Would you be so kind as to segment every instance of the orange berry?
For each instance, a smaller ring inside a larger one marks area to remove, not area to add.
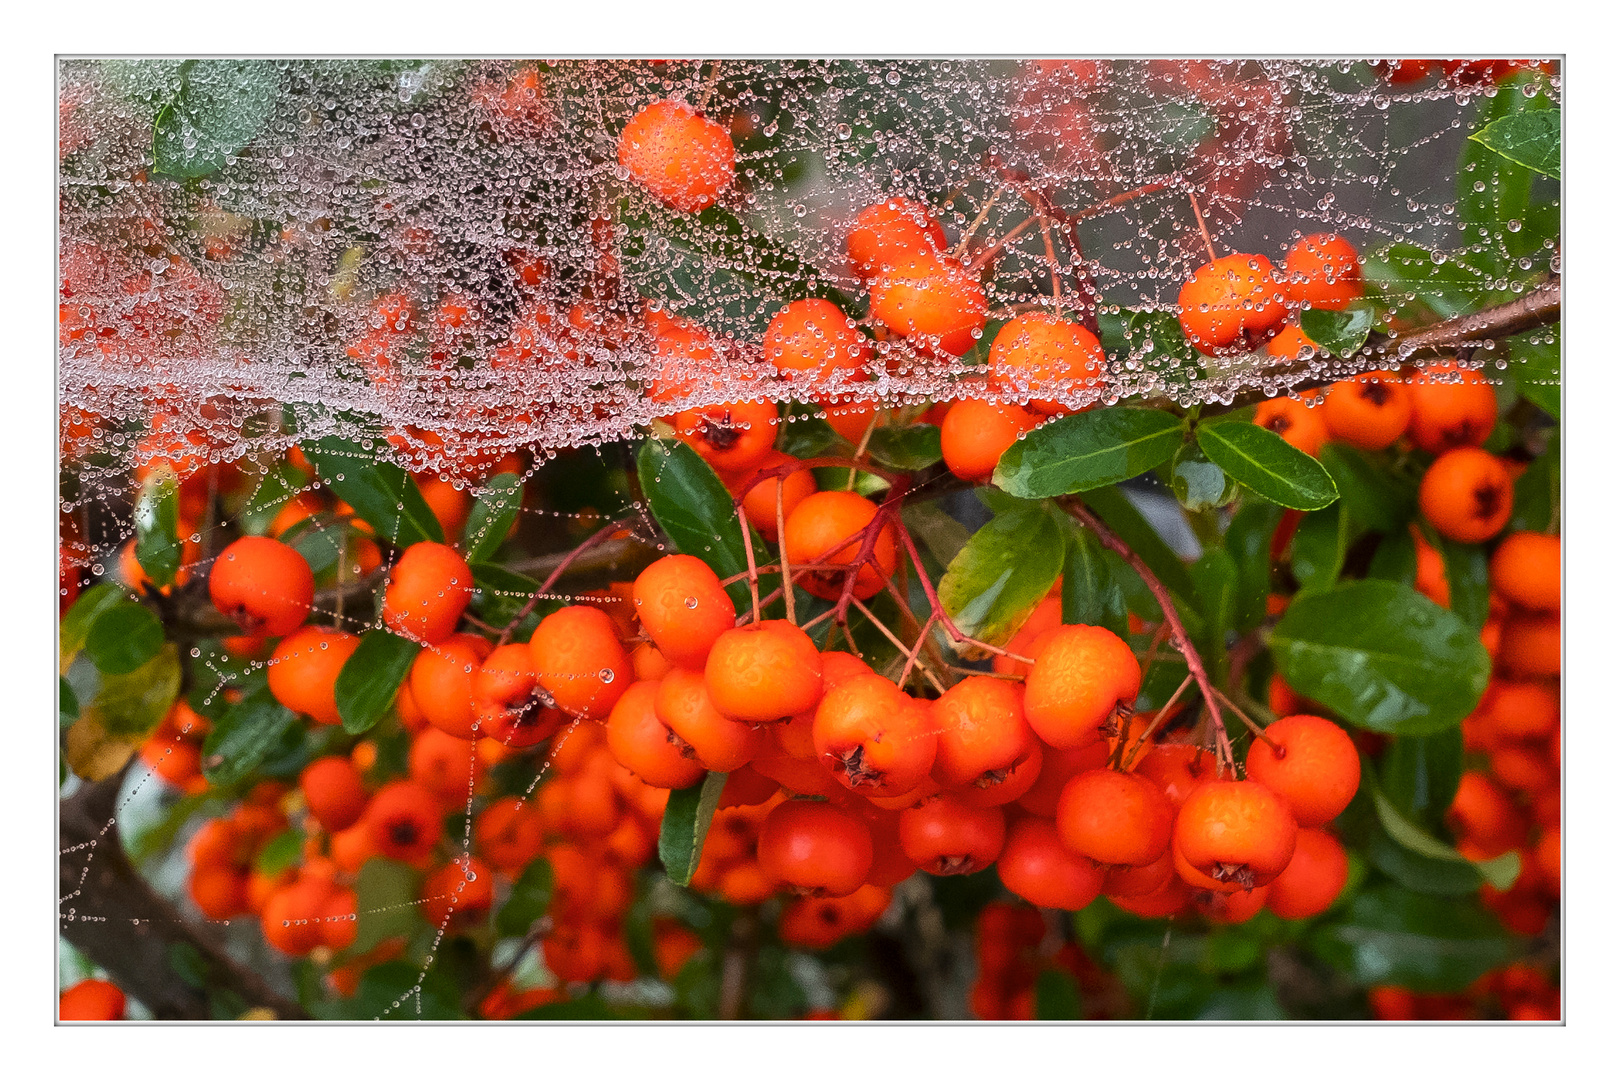
[[[1557,693],[1550,687],[1537,682],[1503,680],[1493,684],[1486,698],[1486,712],[1492,732],[1499,737],[1512,740],[1547,739],[1557,731],[1560,719],[1560,703]]]
[[[444,831],[440,803],[430,789],[413,780],[397,780],[389,783],[377,792],[368,806],[364,821],[368,822],[375,851],[384,857],[411,864],[420,863],[436,846]]]
[[[226,866],[198,866],[187,880],[187,891],[197,908],[206,918],[214,920],[227,920],[248,911],[248,875],[239,869]]]
[[[677,438],[689,445],[718,472],[734,472],[754,468],[770,450],[776,439],[779,414],[776,403],[763,400],[750,400],[711,405],[681,411],[674,416],[673,424]]]
[[[1270,883],[1286,868],[1294,852],[1298,828],[1285,802],[1268,788],[1253,781],[1216,781],[1199,787],[1188,798],[1177,815],[1173,834],[1176,849],[1194,871],[1230,888],[1249,889]]]
[[[1322,913],[1338,898],[1348,880],[1349,862],[1343,846],[1333,835],[1316,828],[1302,828],[1299,832],[1293,857],[1281,874],[1270,883],[1265,905],[1282,918],[1293,919],[1309,918]]]
[[[89,979],[80,982],[64,991],[60,997],[58,1016],[61,1021],[108,1021],[125,1019],[126,1002],[124,993],[114,984],[105,980]]]
[[[1016,895],[1040,907],[1077,911],[1087,906],[1100,894],[1104,881],[1103,871],[1091,860],[1072,854],[1060,841],[1056,825],[1042,818],[1031,817],[1019,820],[1009,827],[1005,844],[997,861],[997,872],[1004,885]]]
[[[1103,891],[1110,896],[1147,896],[1163,889],[1169,880],[1177,877],[1173,852],[1168,848],[1160,858],[1143,866],[1114,865],[1106,868],[1106,878]]]
[[[1073,749],[1058,750],[1043,743],[1041,768],[1034,784],[1016,800],[1020,808],[1039,817],[1055,818],[1061,794],[1069,781],[1083,772],[1103,767],[1110,753],[1110,745],[1101,739]]]
[[[1290,249],[1284,263],[1284,288],[1289,301],[1297,306],[1307,304],[1316,309],[1341,310],[1363,293],[1363,285],[1358,253],[1350,242],[1335,234],[1311,234],[1302,238]]]
[[[550,695],[539,686],[531,649],[527,644],[511,643],[492,650],[473,677],[471,688],[473,708],[477,716],[477,732],[502,746],[520,749],[536,745],[553,735],[569,718],[551,702]]]
[[[705,665],[705,681],[711,700],[721,713],[739,720],[755,722],[776,722],[813,708],[822,696],[822,657],[807,634],[787,621],[770,620],[726,631],[715,641]]]
[[[700,559],[689,555],[675,554],[660,558],[640,573],[634,582],[632,595],[636,613],[643,628],[665,658],[675,665],[700,669],[717,637],[734,627],[736,619],[734,606],[715,572]]]
[[[1018,691],[1009,682],[988,676],[971,676],[954,685],[930,706],[932,722],[939,735],[933,773],[943,785],[989,787],[1001,782],[1021,760],[1038,750],[1034,735],[1025,719]]]
[[[445,808],[465,807],[485,769],[470,741],[449,734],[430,726],[414,737],[406,760],[410,779],[431,792]]]
[[[1408,434],[1414,446],[1436,455],[1458,447],[1478,447],[1484,443],[1494,428],[1497,417],[1497,398],[1491,386],[1477,371],[1459,368],[1454,363],[1427,366],[1410,378],[1408,385],[1411,401],[1411,416]]]
[[[730,135],[723,126],[697,113],[688,103],[673,100],[661,100],[645,106],[623,128],[618,139],[618,160],[634,180],[662,203],[682,212],[695,213],[713,204],[719,194],[729,188],[734,181],[735,151]]]
[[[678,668],[658,683],[654,707],[658,720],[669,732],[668,741],[674,743],[682,756],[694,760],[706,770],[729,773],[768,749],[769,735],[763,730],[727,717],[715,708],[709,697],[704,673]]]
[[[1409,389],[1395,372],[1374,371],[1335,383],[1329,390],[1321,410],[1322,418],[1330,438],[1368,450],[1381,450],[1393,444],[1409,427],[1412,406]]]
[[[429,925],[438,928],[448,927],[453,922],[461,926],[474,926],[488,915],[494,900],[492,869],[476,856],[463,855],[429,873],[423,880],[421,887],[422,910]]]
[[[732,496],[741,498],[743,511],[749,522],[768,541],[775,542],[777,538],[778,498],[783,522],[803,500],[816,492],[817,486],[813,472],[806,468],[797,469],[781,477],[763,479],[750,485],[750,481],[758,472],[795,462],[795,457],[772,449],[751,469],[723,477]]]
[[[1024,713],[1031,727],[1044,743],[1059,749],[1077,749],[1101,739],[1101,727],[1110,722],[1121,705],[1133,706],[1139,691],[1142,671],[1129,646],[1112,632],[1098,626],[1061,626],[1038,655],[1025,683]]]
[[[859,817],[829,804],[788,799],[771,810],[760,827],[758,862],[766,874],[804,894],[825,897],[848,896],[863,886],[872,862],[873,849],[870,832]]]
[[[1193,790],[1214,776],[1214,758],[1208,751],[1192,745],[1160,743],[1147,747],[1135,762],[1133,768],[1134,774],[1150,781],[1163,790],[1174,808],[1179,810]]]
[[[606,723],[607,742],[614,759],[651,786],[672,789],[689,787],[702,779],[706,770],[701,764],[685,756],[669,739],[669,730],[660,721],[655,707],[659,684],[641,682],[631,685],[617,700]]]
[[[1323,413],[1301,401],[1285,397],[1277,397],[1258,403],[1253,422],[1276,433],[1292,446],[1311,456],[1316,456],[1321,446],[1328,438],[1328,430],[1323,418]]]
[[[1005,323],[997,334],[988,354],[988,385],[994,392],[1028,399],[1029,409],[1047,415],[1069,412],[1069,407],[1055,397],[1035,397],[1037,393],[1055,390],[1069,397],[1093,391],[1106,369],[1106,355],[1096,335],[1079,324],[1047,314],[1033,313],[1018,316]]]
[[[902,850],[909,860],[928,873],[941,876],[975,873],[987,867],[1001,854],[1006,837],[1005,812],[998,807],[970,807],[945,793],[926,798],[920,805],[900,812],[899,834]]]
[[[920,252],[945,250],[947,240],[944,231],[926,207],[912,200],[897,196],[865,207],[858,216],[847,240],[847,251],[858,276],[868,279],[894,265],[902,257]]]
[[[1107,866],[1121,865],[1144,866],[1161,858],[1169,845],[1175,811],[1165,793],[1152,782],[1138,776],[1109,769],[1093,769],[1072,779],[1064,788],[1058,804],[1055,825],[1066,849]]]
[[[799,579],[806,590],[823,599],[836,600],[843,594],[846,573],[836,568],[853,565],[862,552],[864,531],[879,514],[877,505],[853,492],[829,491],[813,494],[802,501],[784,523],[784,544],[789,561],[796,567],[812,564],[832,564],[833,569],[814,570]],[[868,599],[883,589],[884,582],[893,575],[898,559],[893,525],[886,521],[879,529],[870,551],[870,560],[860,565],[852,594],[859,599]]]
[[[327,832],[335,833],[345,829],[359,820],[365,809],[368,798],[360,772],[346,756],[332,755],[312,761],[300,774],[299,784],[311,812]]]
[[[873,674],[851,677],[827,692],[816,709],[812,732],[818,759],[845,787],[861,793],[881,796],[902,795],[921,784],[934,764],[936,739],[929,710],[883,677]]]
[[[1244,762],[1247,776],[1283,797],[1300,828],[1315,828],[1332,820],[1350,804],[1360,784],[1360,759],[1354,744],[1345,730],[1330,721],[1309,714],[1284,717],[1265,728],[1265,736],[1279,747],[1275,751],[1265,740],[1255,739]]]
[[[1491,586],[1516,605],[1538,611],[1559,611],[1561,606],[1561,541],[1560,536],[1529,532],[1516,532],[1505,537],[1498,546],[1490,561]]]
[[[1268,355],[1284,360],[1295,360],[1302,357],[1306,348],[1310,348],[1314,354],[1320,352],[1320,347],[1303,333],[1298,325],[1288,324],[1276,336],[1266,343],[1265,350]]]
[[[571,717],[604,721],[631,680],[633,673],[629,658],[619,641],[612,619],[598,608],[575,604],[552,613],[542,620],[529,641],[540,685],[551,695],[558,708]]]
[[[1463,543],[1480,543],[1496,535],[1507,523],[1513,511],[1513,483],[1506,467],[1500,459],[1480,449],[1465,447],[1445,452],[1431,465],[1421,481],[1418,494],[1419,507],[1426,519],[1445,537]]]
[[[997,404],[974,398],[966,398],[953,403],[940,426],[941,448],[946,465],[956,477],[975,483],[988,483],[1000,458],[1026,432],[1032,430],[1042,422],[1042,415],[1010,403]]]
[[[307,561],[294,549],[273,539],[249,536],[241,538],[226,547],[215,561],[209,577],[209,593],[216,609],[235,621],[246,634],[276,637],[292,633],[308,616],[314,593],[314,576]]]
[[[812,298],[793,301],[773,317],[764,336],[763,349],[765,358],[781,372],[814,372],[820,382],[835,377],[840,370],[852,373],[861,371],[872,358],[872,342],[858,330],[847,314],[827,300]]]
[[[924,350],[960,356],[974,346],[975,334],[983,328],[989,312],[983,287],[960,262],[927,248],[898,254],[877,275],[870,288],[870,313],[895,333],[905,337]]]
[[[409,681],[412,700],[433,727],[458,739],[471,740],[478,736],[479,713],[474,706],[473,681],[493,646],[479,635],[453,634],[418,654],[410,670]]]
[[[1179,292],[1179,320],[1185,336],[1199,351],[1209,356],[1256,349],[1281,330],[1287,312],[1283,290],[1268,258],[1255,254],[1234,254],[1217,259],[1198,269]]]
[[[462,534],[471,509],[472,497],[465,488],[459,488],[451,481],[432,474],[417,474],[414,478],[430,510],[439,522],[446,537],[456,537]]]
[[[305,714],[322,724],[337,724],[341,722],[335,698],[335,681],[349,658],[359,646],[359,637],[342,631],[308,625],[284,637],[273,653],[267,667],[268,687],[277,701],[292,711]]]
[[[466,561],[449,546],[423,540],[408,547],[390,571],[382,606],[382,615],[385,625],[399,635],[430,646],[439,644],[453,633],[471,598],[473,587],[472,573]]]
[[[1561,623],[1558,614],[1544,615],[1516,614],[1503,625],[1499,657],[1502,668],[1521,676],[1538,677],[1551,677],[1559,675],[1561,670]]]

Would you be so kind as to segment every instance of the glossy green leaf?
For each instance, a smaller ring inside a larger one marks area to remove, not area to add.
[[[289,500],[306,486],[305,474],[286,461],[271,466],[258,480],[235,519],[242,532],[248,535],[262,535],[267,533],[272,522]]]
[[[649,439],[644,442],[637,456],[638,474],[649,507],[655,519],[678,551],[704,560],[722,580],[748,571],[747,552],[732,498],[716,473],[692,448],[678,441]],[[739,612],[750,602],[747,580],[735,581],[727,588]],[[775,561],[751,529],[757,566]]]
[[[550,864],[544,859],[535,859],[527,864],[514,883],[509,897],[496,915],[495,926],[501,936],[517,937],[527,934],[531,926],[549,910],[554,888],[554,876]]]
[[[1262,497],[1279,505],[1302,510],[1319,510],[1331,505],[1339,496],[1331,477],[1318,461],[1287,443],[1282,437],[1260,425],[1245,421],[1224,421],[1197,426],[1196,439],[1207,456],[1240,483]]]
[[[1352,357],[1361,349],[1374,326],[1376,314],[1371,305],[1357,304],[1338,311],[1314,308],[1300,312],[1301,330],[1320,351],[1332,356],[1344,358]]]
[[[1342,505],[1305,515],[1298,526],[1291,544],[1291,569],[1303,592],[1317,592],[1332,588],[1341,572],[1350,541],[1350,516]]]
[[[1390,581],[1409,586],[1415,585],[1417,562],[1417,553],[1414,539],[1409,531],[1402,529],[1386,535],[1381,539],[1367,570],[1367,577]]]
[[[521,509],[523,494],[522,480],[516,473],[501,473],[492,477],[476,492],[463,533],[462,547],[468,562],[484,561],[492,557],[504,541]]]
[[[1516,336],[1508,340],[1510,363],[1509,371],[1518,387],[1520,395],[1534,404],[1556,420],[1561,419],[1561,334],[1559,324],[1549,328]]]
[[[137,561],[153,586],[162,587],[172,584],[182,561],[182,538],[178,536],[178,484],[172,470],[162,469],[147,478],[134,506],[135,552]]]
[[[1169,466],[1171,490],[1184,509],[1195,512],[1218,508],[1227,505],[1235,499],[1239,491],[1237,483],[1207,457],[1195,441],[1183,443],[1177,450]]]
[[[344,730],[350,734],[361,734],[375,725],[390,709],[422,646],[383,629],[372,629],[363,635],[358,646],[340,670],[335,683],[335,697]]]
[[[1503,155],[1486,141],[1472,138],[1463,145],[1457,165],[1457,215],[1471,241],[1483,231],[1479,249],[1465,253],[1469,261],[1494,273],[1514,269],[1508,260],[1531,254],[1541,241],[1524,233],[1522,225],[1531,207],[1534,170]],[[1511,126],[1545,124],[1532,117],[1553,111],[1553,103],[1545,92],[1528,97],[1511,83],[1481,102],[1480,120],[1482,133],[1502,121],[1512,120]]]
[[[379,1019],[389,1021],[407,1021],[430,1020],[451,1021],[467,1019],[460,1008],[458,987],[454,979],[432,966],[424,971],[419,963],[400,960],[386,962],[367,969],[361,976],[360,984],[350,1004],[354,1019]]]
[[[1545,451],[1534,459],[1515,483],[1513,515],[1508,527],[1509,531],[1527,530],[1541,532],[1552,531],[1558,518],[1561,498],[1560,436],[1555,430]]]
[[[1281,508],[1262,500],[1248,499],[1234,515],[1224,537],[1224,545],[1232,557],[1238,573],[1234,604],[1234,627],[1242,634],[1261,626],[1267,616],[1267,602],[1271,589],[1270,543],[1283,513]]]
[[[902,471],[918,471],[942,461],[939,426],[929,424],[913,424],[904,426],[892,425],[875,428],[868,443],[868,452],[878,464]]]
[[[1487,861],[1469,860],[1455,849],[1427,833],[1401,815],[1375,785],[1372,793],[1379,823],[1389,837],[1401,846],[1428,859],[1468,863],[1476,869],[1483,879],[1497,889],[1505,890],[1511,887],[1518,874],[1520,867],[1518,854],[1512,851],[1500,858]]]
[[[1366,529],[1387,533],[1402,531],[1415,512],[1416,485],[1391,470],[1385,458],[1342,443],[1328,442],[1321,447],[1317,458],[1332,478],[1353,523]]]
[[[178,696],[182,676],[178,646],[173,643],[160,643],[158,650],[141,666],[122,674],[104,674],[93,696],[81,711],[82,718],[88,718],[114,737],[145,736],[157,726]]]
[[[356,516],[372,526],[379,535],[403,548],[420,541],[445,542],[443,529],[426,502],[414,479],[402,468],[353,442],[334,435],[301,444],[305,455],[314,466],[320,478],[337,496],[354,508]]]
[[[485,622],[503,626],[516,615],[539,588],[543,582],[495,564],[475,562],[470,567],[473,573],[475,592],[471,605]]]
[[[86,636],[84,647],[86,653],[99,671],[106,675],[124,675],[135,671],[156,656],[164,644],[163,625],[156,613],[144,605],[131,601],[112,606],[97,618]]]
[[[60,671],[65,673],[73,660],[84,647],[87,638],[96,621],[107,611],[126,602],[129,595],[125,589],[110,581],[103,581],[84,591],[61,619],[58,632],[59,640]]]
[[[1510,960],[1517,949],[1495,918],[1476,904],[1416,894],[1389,884],[1366,889],[1352,899],[1341,919],[1319,926],[1308,940],[1313,952],[1362,986],[1393,984],[1421,992],[1454,992],[1464,990],[1480,976]]]
[[[1489,292],[1490,276],[1458,260],[1409,243],[1390,244],[1379,253],[1364,260],[1364,278],[1398,306],[1403,294],[1409,293],[1443,319],[1471,312],[1478,308],[1480,297]]]
[[[1217,653],[1225,648],[1226,638],[1235,625],[1238,570],[1233,558],[1224,548],[1211,546],[1190,568],[1200,609],[1204,615],[1206,627],[1200,641],[1205,649]]]
[[[916,541],[942,565],[948,565],[967,542],[971,534],[967,527],[935,502],[926,501],[904,504],[901,511],[902,521]]]
[[[59,677],[59,719],[61,724],[65,725],[78,717],[80,710],[77,695],[65,677]]]
[[[1021,498],[1039,498],[1089,491],[1141,475],[1170,460],[1182,442],[1186,431],[1185,421],[1163,410],[1116,406],[1072,414],[1047,423],[1024,436],[1004,453],[993,475],[994,485]]]
[[[213,786],[227,786],[245,777],[256,769],[277,746],[289,729],[298,726],[298,716],[277,702],[266,685],[248,694],[230,707],[210,731],[203,744],[203,773]]]
[[[1449,588],[1450,610],[1476,631],[1483,628],[1489,614],[1489,598],[1490,588],[1488,559],[1483,547],[1440,538],[1439,550],[1443,560]]]
[[[1067,625],[1091,625],[1105,627],[1123,638],[1128,634],[1128,619],[1123,593],[1100,543],[1089,530],[1077,527],[1070,531],[1064,557],[1061,588],[1062,622]]]
[[[181,65],[182,80],[178,90],[159,110],[153,126],[153,175],[191,180],[216,172],[255,138],[273,113],[281,78],[274,61],[263,59],[216,59],[185,60]]]
[[[1110,486],[1086,493],[1083,501],[1142,561],[1166,587],[1178,603],[1188,630],[1196,636],[1201,619],[1191,603],[1195,588],[1187,567],[1131,501],[1119,488]],[[1158,615],[1156,601],[1152,614]],[[1130,579],[1139,581],[1134,574],[1129,574]]]
[[[1490,675],[1490,659],[1476,632],[1454,614],[1436,605],[1410,588],[1387,581],[1370,579],[1345,583],[1332,590],[1296,598],[1273,631],[1270,646],[1278,671],[1297,692],[1326,706],[1352,724],[1388,734],[1430,734],[1454,726],[1478,705]]]
[[[1417,893],[1436,896],[1463,897],[1478,893],[1484,879],[1473,864],[1463,861],[1430,858],[1403,846],[1395,840],[1374,819],[1360,847],[1371,865],[1403,887]]]
[[[1489,123],[1469,137],[1511,161],[1554,179],[1561,179],[1561,110],[1555,109],[1515,113]]]
[[[997,515],[973,534],[950,564],[938,585],[938,596],[944,608],[962,632],[988,644],[1001,645],[1011,638],[1032,608],[1049,592],[1061,571],[1065,542],[1064,530],[1046,507],[1036,504]]]
[[[689,884],[700,860],[704,842],[727,779],[727,773],[709,772],[700,784],[671,792],[662,820],[658,846],[659,856],[669,879],[677,885]]]
[[[1438,828],[1455,795],[1463,770],[1463,741],[1460,727],[1425,736],[1402,736],[1395,738],[1380,757],[1379,785],[1384,795],[1401,815],[1420,825],[1431,829]]]

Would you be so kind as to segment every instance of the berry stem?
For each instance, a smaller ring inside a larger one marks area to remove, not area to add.
[[[793,584],[792,570],[785,544],[785,518],[783,504],[783,484],[778,480],[775,489],[775,511],[780,570],[782,578],[787,620],[790,624],[796,625],[796,605]]]
[[[1132,768],[1144,745],[1154,733],[1176,704],[1194,679],[1190,673],[1156,714],[1151,722],[1138,736],[1132,745],[1128,756],[1124,761],[1124,768],[1127,772]]]
[[[987,262],[994,257],[1007,245],[1036,223],[1038,219],[1032,215],[976,255],[966,268],[969,274],[975,274]]]
[[[1265,735],[1263,727],[1252,719],[1218,688],[1216,694],[1220,701],[1247,726],[1253,735],[1268,745],[1279,758],[1285,757],[1286,750]]]
[[[911,670],[917,662],[920,653],[927,640],[930,631],[935,621],[935,617],[931,614],[927,620],[923,623],[917,635],[914,645],[906,654],[906,662],[897,681],[899,686],[904,687],[909,676]]]
[[[961,631],[945,611],[934,587],[921,560],[920,555],[910,534],[896,514],[896,531],[901,540],[910,560],[916,569],[920,583],[925,593],[933,618],[937,619],[955,643],[968,645],[1027,664],[1033,664],[1033,660],[971,637]]]
[[[1055,252],[1048,220],[1043,212],[1039,217],[1046,258],[1051,273],[1053,302],[1056,315],[1061,319],[1063,310],[1063,296],[1059,264]]]
[[[859,600],[851,597],[852,604],[892,643],[898,648],[903,655],[912,652],[899,637],[868,608]],[[945,692],[945,688],[926,666],[919,669],[941,695]],[[898,684],[903,688],[904,678]],[[907,675],[910,666],[908,662]]]
[[[986,219],[999,197],[1007,189],[1004,182],[996,188],[974,219],[963,233],[956,248],[952,250],[951,255],[952,259],[960,259],[967,248],[973,236]]]
[[[1215,262],[1217,258],[1205,221],[1203,214],[1193,191],[1189,188],[1187,193],[1192,206],[1193,214],[1211,263]]]
[[[740,505],[735,508],[740,528],[748,566],[748,577],[752,602],[753,620],[756,624],[761,621],[760,610],[759,575],[755,559],[751,534],[745,512]]]
[[[502,632],[496,643],[497,647],[507,644],[515,630],[534,609],[542,597],[547,594],[568,568],[581,554],[612,537],[618,531],[629,527],[635,523],[635,519],[624,518],[612,522],[600,529],[567,554],[557,565]]]

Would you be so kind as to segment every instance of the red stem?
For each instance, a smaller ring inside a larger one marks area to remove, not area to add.
[[[554,569],[505,628],[497,642],[497,647],[508,643],[513,632],[534,609],[543,595],[547,593],[575,559],[586,551],[609,538],[618,531],[634,524],[635,519],[627,518],[612,522],[596,532],[567,555]]]

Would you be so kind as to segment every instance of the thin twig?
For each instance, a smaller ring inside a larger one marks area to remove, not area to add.
[[[564,557],[509,623],[496,643],[497,647],[508,643],[513,632],[528,616],[577,557],[598,544],[610,538],[614,533],[633,524],[635,519],[625,518],[613,522],[603,527]]]
[[[908,653],[908,648],[902,640],[896,635],[868,608],[860,600],[851,598],[853,605],[878,629],[903,654]],[[921,671],[942,695],[946,689],[933,674],[924,666]],[[899,684],[903,687],[903,681]]]
[[[1189,188],[1187,193],[1192,205],[1193,213],[1209,257],[1211,263],[1215,262],[1217,258],[1203,215],[1193,191]]]
[[[791,624],[796,625],[796,605],[794,589],[792,585],[792,569],[786,549],[783,498],[784,483],[778,479],[775,488],[775,511],[780,570],[784,583],[784,596],[787,620]]]
[[[1147,727],[1139,734],[1123,764],[1126,772],[1132,767],[1143,746],[1169,714],[1187,688],[1194,680],[1190,673],[1161,708]]]
[[[1284,757],[1286,752],[1284,748],[1280,746],[1266,735],[1262,726],[1254,721],[1229,698],[1217,688],[1215,692],[1220,701],[1247,726],[1253,735],[1270,747],[1277,757]]]
[[[745,549],[748,568],[748,575],[754,623],[761,622],[760,609],[759,576],[755,560],[751,536],[746,516],[741,506],[738,506],[736,511],[741,531],[743,545]]]
[[[999,197],[1005,189],[1006,185],[1002,184],[997,187],[978,214],[962,235],[956,248],[952,250],[951,255],[952,259],[960,259],[976,231],[985,220]]]

